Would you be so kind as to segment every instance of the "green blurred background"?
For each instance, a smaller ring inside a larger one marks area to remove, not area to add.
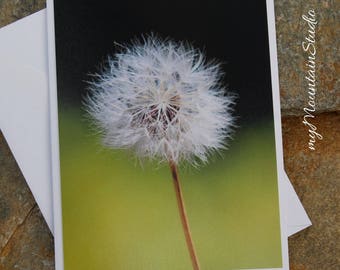
[[[80,109],[66,109],[61,106],[59,110],[60,150],[65,270],[76,270],[110,269],[119,270],[188,270],[192,269],[179,217],[171,175],[167,165],[154,162],[141,162],[125,151],[104,149],[100,143],[100,139],[91,130]],[[272,121],[264,121],[238,128],[228,150],[214,156],[208,165],[198,168],[185,164],[180,167],[180,177],[193,238],[201,265],[201,270],[220,270],[250,268],[273,268],[281,266],[281,253],[279,212],[274,133]]]

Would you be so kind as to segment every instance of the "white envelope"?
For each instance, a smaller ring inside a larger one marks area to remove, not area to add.
[[[53,231],[52,197],[51,178],[51,171],[49,133],[48,86],[47,71],[47,48],[46,25],[46,9],[0,29],[0,128],[5,137],[30,188],[51,231]]]
[[[6,139],[50,229],[53,234],[52,182],[51,171],[50,133],[49,120],[47,44],[46,15],[45,9],[0,29],[0,128]],[[287,222],[287,231],[289,236],[311,225],[310,221],[285,172],[284,178],[280,179],[285,205],[280,207],[284,211]]]

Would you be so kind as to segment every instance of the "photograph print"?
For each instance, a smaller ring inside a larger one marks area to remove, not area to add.
[[[55,29],[56,83],[56,103],[59,119],[51,119],[58,125],[60,177],[54,180],[60,182],[60,192],[54,189],[54,200],[61,203],[61,214],[55,214],[55,218],[61,225],[55,236],[62,245],[56,247],[57,260],[63,258],[57,265],[57,270],[84,270],[103,269],[126,270],[209,270],[282,268],[281,230],[277,162],[276,152],[267,17],[265,1],[205,1],[200,3],[192,0],[156,1],[121,1],[59,0],[54,2],[54,25]]]

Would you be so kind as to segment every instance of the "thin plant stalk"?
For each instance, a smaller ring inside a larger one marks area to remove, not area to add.
[[[198,259],[193,242],[190,229],[183,198],[181,187],[179,180],[177,168],[176,164],[170,160],[169,164],[171,171],[173,179],[174,187],[176,195],[179,212],[180,217],[188,249],[192,264],[194,270],[200,270],[199,262]]]

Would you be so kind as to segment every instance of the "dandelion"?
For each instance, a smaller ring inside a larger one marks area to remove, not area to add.
[[[176,42],[169,39],[163,40],[152,35],[140,41],[134,41],[131,45],[121,46],[120,51],[108,59],[107,65],[101,73],[95,75],[95,79],[89,85],[89,94],[86,100],[86,109],[102,134],[103,144],[113,149],[130,149],[140,158],[155,159],[169,164],[172,174],[180,216],[192,264],[194,270],[200,269],[198,260],[192,239],[178,176],[177,165],[182,162],[186,161],[196,166],[200,163],[206,163],[210,154],[215,151],[225,148],[225,141],[230,135],[233,119],[231,112],[234,98],[231,94],[227,95],[221,80],[223,74],[218,63],[207,62],[202,52],[183,42]]]

